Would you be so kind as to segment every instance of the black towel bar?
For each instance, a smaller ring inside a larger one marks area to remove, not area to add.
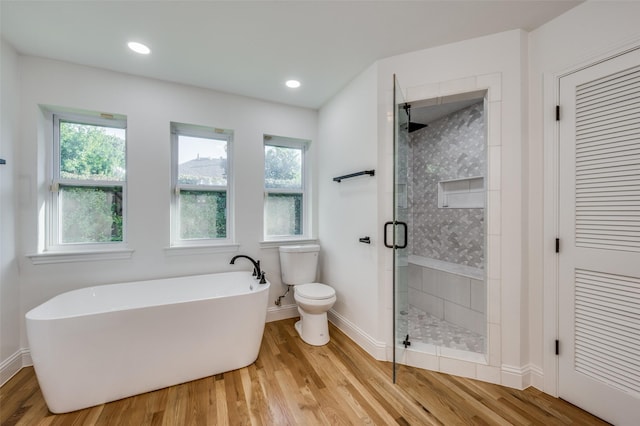
[[[359,172],[358,172],[341,176],[332,178],[334,182],[340,182],[344,179],[346,179],[363,175],[367,175],[374,176],[375,174],[375,170],[367,170]]]

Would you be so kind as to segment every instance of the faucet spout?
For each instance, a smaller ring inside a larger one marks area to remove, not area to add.
[[[245,255],[236,255],[231,259],[230,264],[235,264],[235,261],[239,258],[245,258],[252,262],[252,263],[254,267],[253,276],[256,276],[257,278],[261,278],[262,273],[261,271],[260,262],[259,260],[255,260],[249,256]]]

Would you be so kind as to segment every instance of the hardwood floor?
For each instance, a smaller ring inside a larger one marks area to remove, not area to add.
[[[567,424],[600,425],[605,423],[572,405],[531,388],[523,391],[409,367],[402,367],[400,385],[391,384],[391,363],[375,361],[335,327],[331,326],[331,343],[322,347],[311,347],[302,342],[293,328],[294,320],[285,320],[267,324],[258,361],[248,367],[75,412],[61,415],[54,415],[48,412],[32,368],[25,368],[0,389],[0,420],[2,425],[305,425],[347,425],[351,424],[404,425],[530,425],[563,425]]]

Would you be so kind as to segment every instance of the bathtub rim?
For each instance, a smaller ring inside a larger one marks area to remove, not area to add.
[[[67,291],[54,296],[48,299],[29,310],[25,315],[25,321],[54,321],[99,315],[119,312],[124,311],[145,309],[162,306],[177,305],[201,301],[252,295],[264,291],[268,292],[271,285],[269,279],[265,284],[261,284],[252,276],[250,271],[225,271],[211,273],[158,278],[96,285],[89,286]],[[106,287],[124,287],[140,283],[165,282],[172,280],[187,279],[191,278],[195,279],[210,276],[219,276],[221,275],[242,275],[250,278],[255,286],[252,290],[206,297],[195,297],[190,299],[164,303],[150,303],[138,306],[131,306],[123,305],[113,309],[102,309],[90,312],[84,312],[72,314],[58,315],[48,315],[34,316],[36,312],[39,308],[44,310],[43,306],[55,300],[70,294],[77,293],[88,292],[95,288]]]

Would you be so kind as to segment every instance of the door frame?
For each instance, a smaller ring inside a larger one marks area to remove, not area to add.
[[[606,61],[634,50],[640,49],[640,40],[634,40],[596,55],[558,71],[543,73],[543,93],[542,104],[544,109],[543,126],[543,145],[544,149],[543,166],[543,198],[544,202],[543,215],[543,352],[543,391],[558,398],[559,380],[559,358],[555,355],[556,346],[555,342],[559,337],[559,256],[556,252],[555,239],[559,237],[559,217],[560,211],[559,188],[559,143],[560,122],[556,120],[555,106],[560,103],[560,82],[561,78]],[[562,119],[562,110],[560,110],[560,119]],[[562,252],[562,240],[559,247]],[[562,347],[560,343],[560,352]]]

